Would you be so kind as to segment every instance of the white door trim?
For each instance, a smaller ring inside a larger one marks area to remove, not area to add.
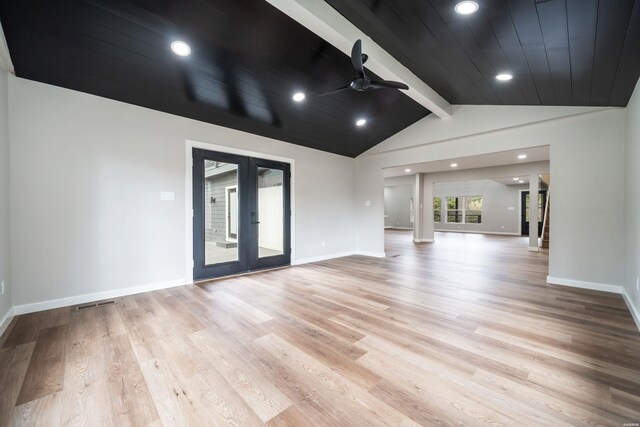
[[[295,195],[295,163],[294,159],[222,145],[186,139],[185,142],[185,246],[185,278],[187,284],[193,283],[193,197],[192,156],[192,149],[195,148],[232,154],[277,161],[290,164],[290,169],[291,175],[290,179],[291,217],[291,265],[295,264],[296,260],[295,219],[296,212]]]

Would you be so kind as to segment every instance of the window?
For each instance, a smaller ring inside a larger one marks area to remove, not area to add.
[[[464,222],[467,223],[479,224],[482,223],[482,196],[468,196],[464,198],[465,202],[464,215]]]
[[[446,220],[447,223],[457,223],[478,224],[482,223],[482,210],[483,200],[481,196],[467,196],[463,197],[458,196],[454,197],[446,197],[446,209],[447,207]]]
[[[434,222],[438,223],[441,222],[441,198],[439,197],[434,197],[433,201],[434,211]]]
[[[462,197],[446,197],[447,205],[447,214],[446,223],[463,223],[463,209]]]

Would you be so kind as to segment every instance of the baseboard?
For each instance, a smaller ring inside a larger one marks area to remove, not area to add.
[[[598,291],[610,292],[620,294],[622,294],[623,287],[620,285],[616,285],[606,284],[591,282],[581,281],[570,279],[559,278],[547,276],[547,283],[550,284],[565,286]]]
[[[381,252],[382,253],[364,251],[356,251],[356,255],[379,258],[385,258],[387,253]]]
[[[412,227],[408,227],[390,226],[386,226],[383,228],[387,229],[396,230],[413,230],[413,228]]]
[[[315,262],[323,261],[331,259],[345,257],[359,254],[355,251],[347,251],[349,252],[344,252],[328,254],[319,256],[305,258],[293,261],[291,265],[300,265]]]
[[[535,252],[540,252],[540,248],[538,247],[528,247],[528,251]]]
[[[479,234],[500,235],[517,236],[521,236],[521,234],[516,232],[502,232],[488,231],[466,230],[460,230],[440,229],[436,229],[433,231],[438,232],[447,232],[462,233]],[[525,237],[527,236],[522,236]]]
[[[15,315],[19,315],[57,308],[71,306],[79,304],[141,293],[164,289],[178,286],[185,285],[185,279],[178,279],[170,281],[162,282],[132,287],[99,292],[51,300],[44,301],[16,306],[12,307]]]
[[[292,262],[292,265],[299,265],[316,262],[356,255],[367,256],[371,257],[382,258],[386,257],[386,253],[378,253],[363,251],[350,251],[346,252],[336,253],[313,257],[305,258]]]
[[[434,241],[434,239],[413,239],[413,242],[416,243],[433,243]]]
[[[14,309],[12,306],[4,316],[0,322],[0,336],[2,336],[6,330],[14,316]]]
[[[640,332],[640,310],[634,305],[632,300],[625,287],[622,287],[622,295],[629,309],[637,327]]]

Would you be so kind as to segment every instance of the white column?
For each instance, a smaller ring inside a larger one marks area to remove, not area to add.
[[[434,187],[434,183],[429,179],[429,175],[424,175],[423,182],[424,203],[423,216],[423,232],[421,238],[422,242],[434,242],[434,228],[435,228],[433,215],[434,205],[433,207]]]
[[[538,228],[538,203],[539,183],[539,179],[538,175],[530,175],[529,194],[530,194],[529,215],[529,251],[539,251]]]
[[[414,196],[414,215],[413,234],[413,238],[414,242],[420,242],[422,238],[423,230],[423,223],[424,217],[423,213],[424,209],[424,191],[423,174],[419,173],[415,173]]]

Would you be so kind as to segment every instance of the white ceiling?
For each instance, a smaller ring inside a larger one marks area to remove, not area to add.
[[[471,169],[543,161],[548,161],[550,158],[549,146],[532,147],[524,149],[499,152],[481,155],[466,157],[462,157],[436,161],[405,165],[398,167],[384,169],[384,174],[385,178],[407,175],[411,175],[417,173],[431,173],[458,170]],[[527,158],[522,160],[518,159],[519,154],[526,154]],[[459,165],[455,168],[451,167],[452,162]],[[408,168],[412,170],[409,173],[404,171]]]
[[[501,184],[506,185],[528,185],[529,183],[529,176],[523,176],[521,177],[510,177],[494,178],[493,180]],[[522,183],[518,182],[520,181],[524,181]]]

